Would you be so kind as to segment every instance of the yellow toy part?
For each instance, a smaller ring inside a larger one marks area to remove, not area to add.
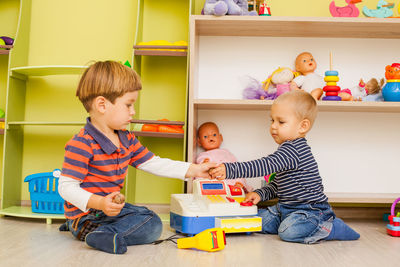
[[[326,85],[329,86],[335,86],[338,84],[335,82],[327,82]]]
[[[337,76],[325,76],[324,79],[325,82],[337,82],[339,81],[339,77]]]
[[[218,251],[224,249],[226,244],[225,233],[221,228],[211,228],[203,231],[199,233],[192,237],[185,238],[181,238],[177,240],[177,248],[194,248],[200,250],[211,252]]]

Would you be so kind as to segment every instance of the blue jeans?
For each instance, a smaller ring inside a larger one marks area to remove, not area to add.
[[[126,202],[125,205],[118,216],[107,216],[101,211],[96,211],[84,216],[76,224],[75,220],[67,220],[68,227],[74,236],[78,238],[84,227],[86,221],[100,225],[95,229],[87,234],[85,240],[88,245],[92,247],[109,253],[122,254],[126,252],[127,246],[152,243],[160,237],[162,230],[162,223],[158,215],[145,207],[135,206]]]
[[[271,234],[278,234],[281,239],[285,241],[309,244],[315,243],[324,239],[330,234],[332,227],[332,222],[335,217],[330,205],[327,203],[293,205],[277,204],[266,209],[259,209],[258,214],[262,219],[262,233]]]

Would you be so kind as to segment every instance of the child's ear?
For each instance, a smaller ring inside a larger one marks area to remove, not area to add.
[[[223,141],[223,137],[222,134],[220,134],[221,142]]]
[[[106,108],[106,100],[103,96],[99,96],[95,98],[93,102],[94,107],[98,112],[103,113],[105,112]]]
[[[303,121],[302,119],[300,126],[300,130],[299,130],[301,134],[305,134],[309,131],[311,127],[311,123],[310,120],[306,119],[304,119]]]

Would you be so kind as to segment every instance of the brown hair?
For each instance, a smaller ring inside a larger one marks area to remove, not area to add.
[[[76,93],[76,95],[82,103],[87,111],[89,112],[91,108],[92,102],[97,96],[103,96],[113,104],[117,98],[122,96],[126,93],[141,90],[142,87],[140,77],[133,69],[114,61],[98,61],[91,65],[83,74],[80,80]]]
[[[317,116],[317,104],[315,99],[308,93],[302,90],[293,90],[279,96],[273,103],[280,103],[285,101],[289,101],[293,106],[294,110],[296,114],[300,120],[307,119],[311,122],[312,126]]]

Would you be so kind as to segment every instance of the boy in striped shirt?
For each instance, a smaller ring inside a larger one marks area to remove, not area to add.
[[[208,169],[217,165],[213,163],[193,164],[157,157],[145,147],[141,145],[137,138],[126,129],[135,113],[134,105],[141,87],[140,79],[134,70],[116,62],[107,61],[95,63],[85,71],[79,83],[76,94],[89,114],[86,125],[65,146],[65,156],[58,189],[65,202],[64,207],[67,221],[59,230],[69,231],[80,240],[85,241],[89,246],[109,253],[122,254],[127,251],[127,246],[132,245],[151,243],[161,237],[162,225],[160,218],[152,211],[144,207],[135,206],[128,203],[114,203],[113,198],[117,196],[122,188],[127,171],[128,165],[161,176],[175,178],[202,177],[209,178]]]
[[[247,178],[265,176],[269,174],[276,173],[275,179],[264,187],[246,195],[245,201],[255,204],[278,197],[278,204],[266,209],[260,209],[258,215],[262,217],[263,224],[262,233],[277,234],[284,241],[312,244],[324,240],[356,240],[361,236],[347,225],[340,219],[336,217],[329,204],[327,196],[323,193],[323,187],[317,164],[305,137],[312,126],[317,114],[316,100],[307,92],[300,90],[293,90],[278,97],[274,102],[271,108],[271,120],[270,133],[272,137],[279,146],[276,152],[266,157],[248,162],[223,163],[216,168],[210,171],[211,177],[219,179],[232,179],[238,177]]]

